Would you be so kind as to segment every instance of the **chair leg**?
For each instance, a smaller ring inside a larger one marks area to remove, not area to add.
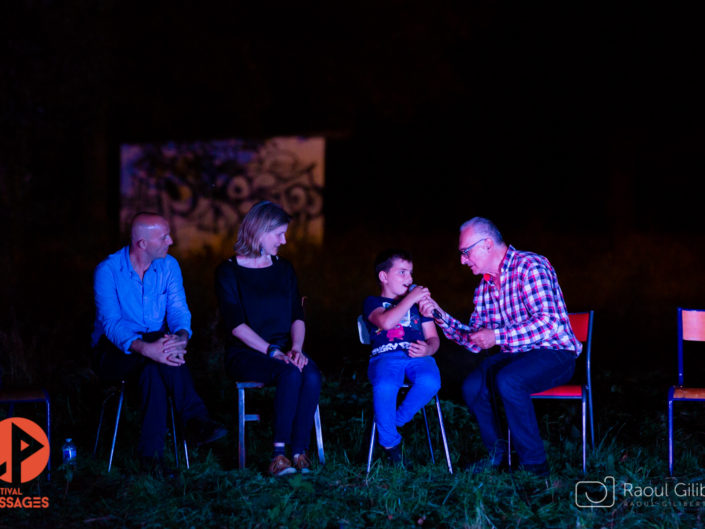
[[[246,455],[245,450],[245,390],[242,388],[238,388],[238,467],[241,469],[245,468]]]
[[[595,433],[593,411],[592,391],[588,389],[588,403],[590,418],[590,427],[591,435],[592,449],[594,452],[595,446]]]
[[[673,401],[669,398],[668,405],[668,455],[669,475],[672,476],[673,474],[673,409]]]
[[[103,402],[101,407],[101,411],[99,417],[99,421],[97,429],[96,436],[93,453],[94,457],[97,453],[97,449],[99,441],[101,429],[105,411],[105,407],[110,396],[108,396]]]
[[[422,409],[422,410],[427,436],[427,440],[430,454],[432,463],[435,464],[435,460],[431,437],[425,406]]]
[[[508,426],[507,439],[507,454],[508,466],[511,470],[512,466],[511,447],[511,431],[509,427]]]
[[[447,464],[448,468],[450,474],[454,474],[453,473],[452,465],[449,450],[445,428],[441,409],[440,400],[436,394],[436,405],[440,430],[444,449]]]
[[[47,393],[45,403],[46,403],[47,425],[47,429],[46,433],[50,448],[51,446],[51,410],[50,401]],[[47,466],[47,477],[50,482],[51,478],[51,449],[49,455]]]
[[[367,475],[370,472],[373,453],[374,445],[376,430],[376,423],[373,415],[373,419],[370,440],[368,453],[367,464]]]
[[[325,465],[325,460],[324,449],[323,445],[322,430],[320,415],[320,409],[318,404],[314,415],[314,419],[318,452],[319,461],[320,465]]]
[[[178,469],[179,466],[179,457],[178,448],[177,435],[175,415],[174,408],[173,400],[170,395],[168,398],[172,427],[172,437],[174,448],[174,456],[175,464]]]
[[[583,475],[587,474],[586,473],[586,444],[587,438],[586,434],[587,412],[587,404],[586,395],[587,394],[583,393],[582,404],[582,453]]]
[[[123,404],[125,387],[123,384],[120,391],[114,429],[111,447],[109,458],[108,473],[111,470],[115,447],[119,423]]]

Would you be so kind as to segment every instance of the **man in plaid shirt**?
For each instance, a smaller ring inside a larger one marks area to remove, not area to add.
[[[476,217],[461,225],[459,241],[461,262],[482,278],[474,294],[474,311],[467,326],[450,316],[432,299],[428,298],[419,304],[423,316],[432,316],[447,337],[475,354],[499,345],[499,352],[487,357],[464,381],[462,391],[466,404],[477,418],[482,440],[491,455],[488,459],[475,463],[472,467],[475,472],[487,469],[500,470],[507,466],[507,442],[498,422],[493,402],[497,396],[501,398],[522,468],[539,476],[549,476],[549,468],[530,395],[569,382],[575,367],[575,360],[582,347],[571,329],[564,299],[554,270],[546,258],[533,253],[520,251],[506,244],[496,226],[487,219]]]

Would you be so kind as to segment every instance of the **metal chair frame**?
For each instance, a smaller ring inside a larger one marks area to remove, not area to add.
[[[449,450],[440,402],[437,394],[431,399],[435,401],[440,431],[447,465],[449,473],[453,475],[453,470]],[[368,475],[371,469],[375,441],[376,427],[376,422],[373,414],[373,418],[371,431],[366,470]],[[360,343],[367,345],[371,343],[368,331],[362,315],[357,318],[358,334]],[[435,458],[425,406],[422,410],[427,437],[428,445],[432,463],[435,464]],[[401,388],[409,388],[409,384],[403,384]]]
[[[93,454],[96,455],[106,406],[110,400],[117,398],[117,404],[116,413],[108,464],[108,472],[111,471],[119,425],[124,401],[126,382],[125,380],[121,380],[118,385],[112,386],[102,404],[101,409],[94,447]],[[173,401],[169,394],[168,398],[172,428],[172,435],[174,446],[174,453],[175,463],[177,467],[180,465],[177,435],[177,429]],[[190,468],[189,456],[187,443],[184,437],[183,442],[184,457],[186,468]]]
[[[260,420],[260,414],[250,414],[246,413],[245,404],[245,391],[248,389],[259,389],[265,387],[265,383],[252,381],[237,381],[236,385],[238,393],[238,468],[243,469],[246,465],[246,452],[245,427],[247,422]],[[322,429],[320,415],[320,407],[317,405],[314,417],[318,455],[320,465],[325,465],[325,458],[322,434]]]
[[[585,384],[568,384],[559,386],[531,395],[531,399],[553,399],[580,400],[582,421],[581,427],[582,437],[582,460],[583,474],[586,474],[587,458],[587,437],[586,432],[588,411],[590,423],[591,440],[593,451],[595,444],[595,439],[592,394],[591,371],[591,352],[593,332],[594,310],[585,312],[569,313],[571,325],[577,339],[585,344],[581,356],[585,354],[586,370]],[[508,428],[508,462],[511,467],[511,432]]]
[[[694,342],[705,342],[705,310],[678,308],[677,310],[677,323],[678,335],[677,339],[678,373],[677,385],[670,387],[668,393],[667,411],[668,417],[668,455],[669,475],[673,475],[674,460],[673,417],[673,403],[686,401],[701,402],[705,401],[705,387],[684,387],[684,369],[683,346],[685,341]]]
[[[9,405],[9,417],[14,417],[14,409],[16,404],[35,403],[44,403],[46,411],[46,433],[50,448],[51,446],[51,406],[49,394],[45,388],[38,389],[10,389],[0,390],[0,404],[5,404]],[[51,480],[51,454],[50,452],[47,464],[47,479]]]

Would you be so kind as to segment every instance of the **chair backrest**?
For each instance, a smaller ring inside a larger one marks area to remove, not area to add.
[[[367,326],[366,325],[363,316],[359,315],[357,319],[358,334],[360,343],[364,344],[369,345],[371,342]]]
[[[585,356],[586,376],[587,387],[591,388],[591,351],[593,330],[594,310],[585,312],[569,313],[570,325],[577,340],[583,343],[583,350],[581,356]]]
[[[678,308],[678,385],[682,386],[684,382],[683,341],[701,342],[705,342],[705,310]]]

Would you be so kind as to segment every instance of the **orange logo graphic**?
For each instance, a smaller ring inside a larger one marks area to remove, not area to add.
[[[41,427],[29,419],[18,417],[14,417],[0,421],[0,480],[15,486],[28,482],[40,475],[48,463],[50,451],[49,442],[46,434]]]

